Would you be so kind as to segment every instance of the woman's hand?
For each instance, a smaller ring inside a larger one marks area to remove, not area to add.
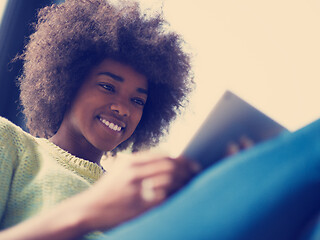
[[[199,169],[197,165],[182,158],[178,158],[174,159],[169,157],[157,156],[144,153],[131,155],[129,159],[119,159],[113,168],[111,172],[102,177],[91,189],[83,193],[82,201],[83,199],[87,215],[85,224],[90,228],[87,230],[102,229],[100,230],[109,229],[137,216],[157,205],[163,202],[168,196],[176,191],[188,181],[196,172]]]
[[[105,175],[89,189],[62,202],[52,209],[46,212],[40,214],[15,226],[0,232],[0,239],[30,239],[35,240],[46,239],[50,240],[57,239],[76,239],[85,234],[97,230],[106,230],[114,227],[141,214],[151,208],[160,204],[171,194],[177,190],[191,178],[197,168],[193,163],[189,162],[182,158],[175,159],[167,157],[136,154],[129,158],[119,161],[112,170],[112,172]]]
[[[238,142],[230,142],[227,147],[226,154],[228,156],[233,155],[241,151],[242,150],[250,148],[254,145],[254,143],[251,139],[246,136],[242,136],[239,140]]]

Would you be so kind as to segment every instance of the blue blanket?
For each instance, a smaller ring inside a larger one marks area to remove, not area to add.
[[[239,239],[248,240],[268,240],[317,239],[318,230],[317,225],[317,216],[320,210],[320,120],[319,120],[293,133],[286,133],[272,140],[265,142],[216,164],[200,174],[179,192],[170,198],[167,202],[142,216],[126,223],[107,233],[107,239],[118,240],[128,239],[145,240],[169,240],[173,239],[194,240],[208,239],[229,240]]]

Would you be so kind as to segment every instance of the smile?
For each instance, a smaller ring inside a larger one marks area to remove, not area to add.
[[[118,126],[117,124],[113,123],[101,118],[98,119],[103,123],[103,124],[109,128],[114,131],[119,132],[121,131],[122,127]]]

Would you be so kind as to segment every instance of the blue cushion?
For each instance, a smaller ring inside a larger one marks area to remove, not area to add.
[[[209,168],[200,174],[189,184],[162,205],[137,218],[122,225],[107,233],[107,239],[120,240],[126,239],[153,240],[163,240],[180,239],[189,240],[214,239],[225,240],[232,239],[255,240],[259,239],[288,240],[296,239],[304,230],[310,221],[320,209],[320,119],[296,132],[283,135],[258,145],[251,149],[238,154],[223,161]]]

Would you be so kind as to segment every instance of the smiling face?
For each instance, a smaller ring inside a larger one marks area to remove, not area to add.
[[[147,92],[148,86],[146,77],[140,74],[129,66],[110,59],[106,59],[100,64],[92,70],[80,88],[69,110],[65,115],[62,125],[65,132],[68,132],[67,136],[70,136],[70,141],[84,142],[98,150],[103,151],[109,151],[113,149],[132,135],[136,128],[142,116],[144,106],[147,100]]]

